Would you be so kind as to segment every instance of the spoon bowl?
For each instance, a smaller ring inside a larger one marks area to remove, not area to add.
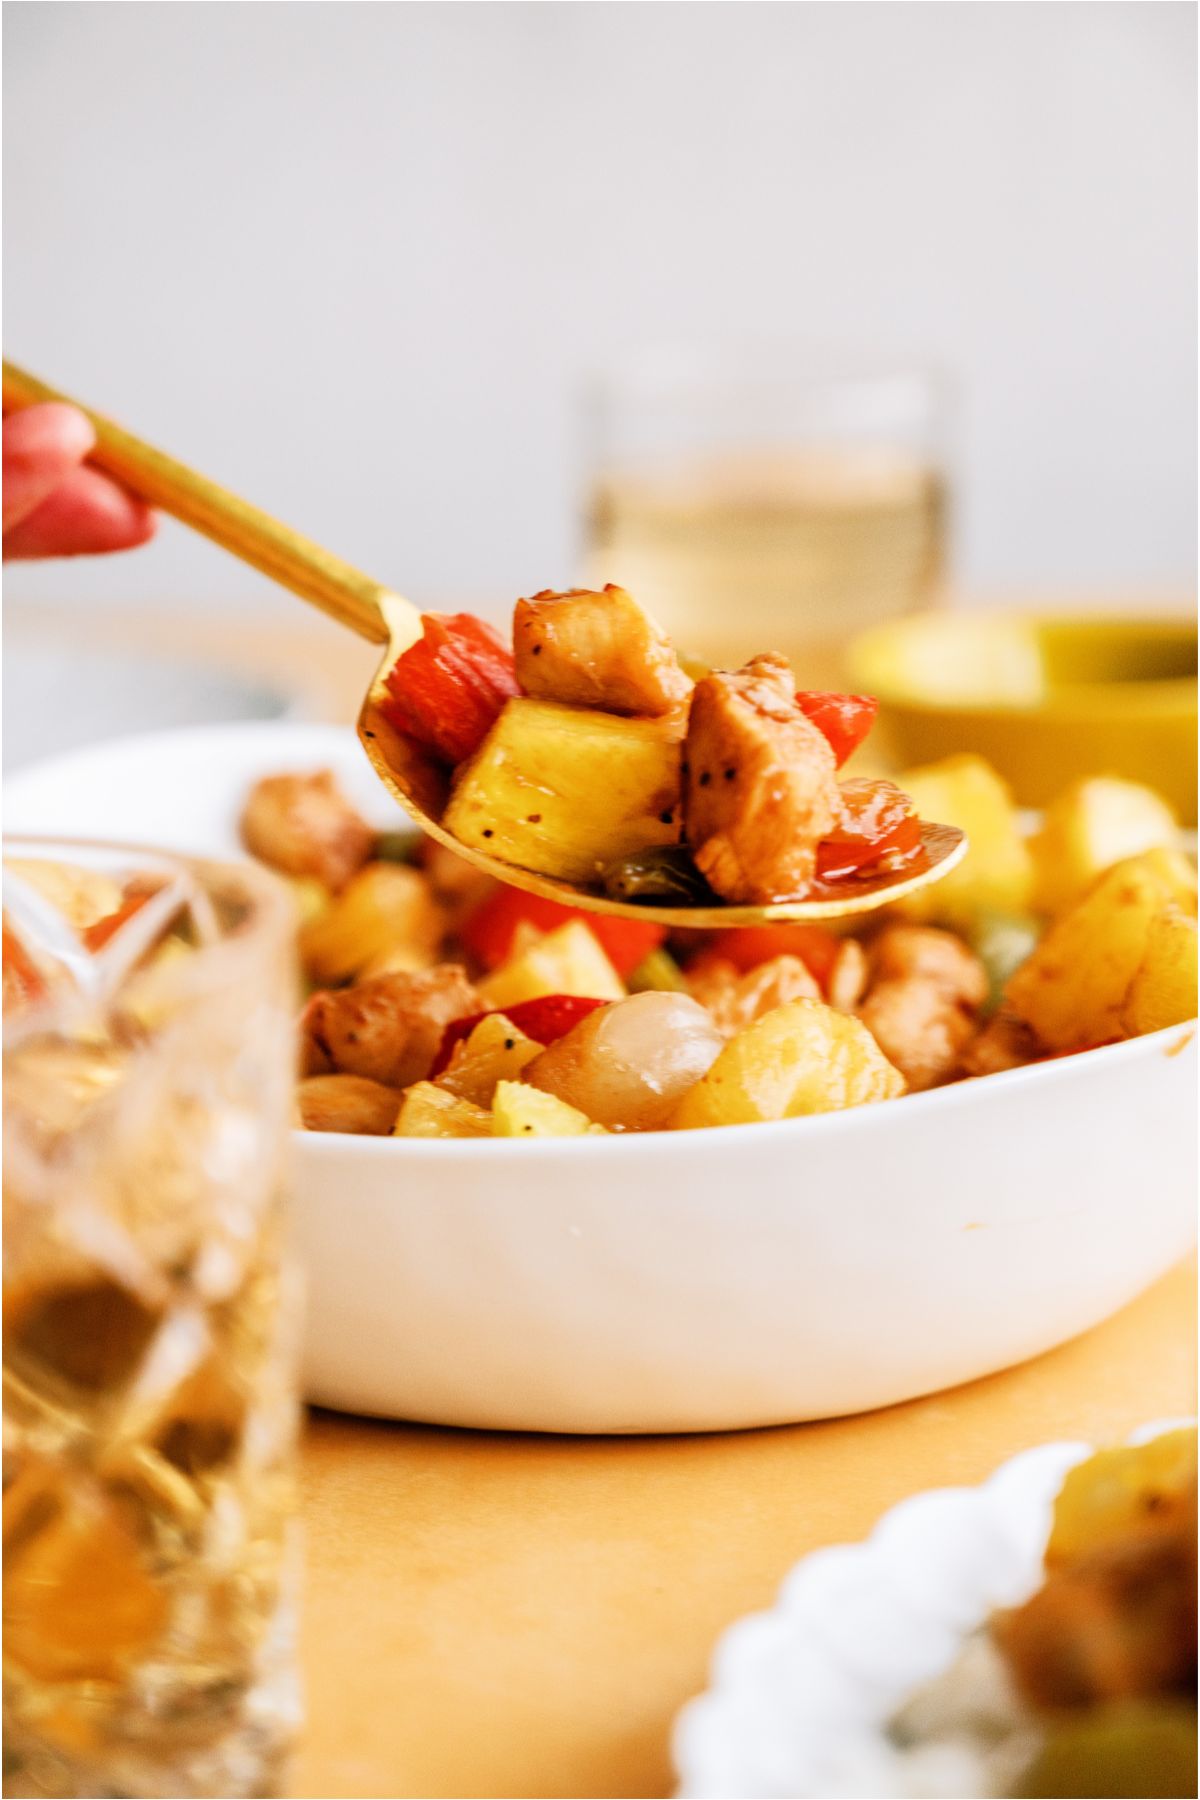
[[[427,834],[499,881],[588,911],[698,929],[716,929],[775,922],[824,921],[865,914],[921,890],[950,872],[966,853],[967,839],[956,827],[922,823],[922,856],[917,866],[815,885],[806,899],[751,905],[673,906],[623,900],[521,868],[463,844],[441,825],[450,787],[446,768],[392,728],[381,711],[385,676],[398,656],[421,637],[421,614],[413,604],[237,496],[143,442],[113,422],[6,361],[3,365],[3,400],[5,412],[49,401],[66,402],[86,414],[97,436],[90,460],[145,500],[180,520],[365,637],[387,646],[358,718],[358,736],[380,781]]]

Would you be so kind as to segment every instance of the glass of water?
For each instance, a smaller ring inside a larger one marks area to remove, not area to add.
[[[290,899],[265,873],[109,846],[7,840],[4,853],[4,1702],[6,1795],[259,1795],[279,1792],[299,1710],[294,1651],[294,1447],[298,1414],[296,1278],[284,1244],[283,1179],[291,1100],[295,990]]]
[[[837,685],[844,642],[867,625],[932,604],[944,579],[947,526],[947,383],[937,372],[922,367],[827,359],[764,346],[746,351],[645,353],[595,383],[589,405],[591,484],[587,515],[586,574],[590,584],[617,583],[643,601],[681,646],[706,661],[729,667],[766,648],[789,654],[801,686]]]

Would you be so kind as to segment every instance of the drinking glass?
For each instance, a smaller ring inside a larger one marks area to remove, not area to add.
[[[589,401],[591,485],[585,563],[588,582],[623,585],[647,605],[680,646],[709,662],[735,666],[757,650],[778,649],[790,655],[801,686],[837,685],[846,639],[868,624],[927,606],[937,595],[946,561],[948,384],[931,368],[812,357],[766,345],[746,350],[647,352],[595,383]]]
[[[283,888],[263,872],[102,845],[10,839],[5,845],[4,1214],[4,1793],[17,1795],[234,1796],[278,1793],[297,1720],[293,1456],[298,1413],[296,1277],[286,1249],[282,1195],[292,1085],[294,993],[291,905]]]

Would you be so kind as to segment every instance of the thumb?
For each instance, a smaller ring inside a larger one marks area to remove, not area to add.
[[[3,420],[3,529],[5,533],[37,508],[85,458],[95,443],[94,431],[85,416],[70,405],[46,402],[15,413]]]

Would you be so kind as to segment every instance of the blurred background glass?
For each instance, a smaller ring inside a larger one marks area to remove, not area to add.
[[[947,521],[946,382],[930,370],[857,359],[821,357],[792,346],[759,345],[750,349],[651,351],[596,384],[589,409],[593,457],[585,573],[591,583],[617,581],[649,606],[676,639],[702,658],[730,666],[769,646],[790,655],[803,686],[832,686],[844,677],[844,646],[853,632],[931,603],[938,591],[945,566]]]
[[[291,1115],[296,993],[292,910],[285,888],[256,867],[199,863],[111,846],[9,839],[4,846],[4,1792],[29,1796],[278,1794],[299,1714],[295,1663],[294,1448],[298,1416],[298,1300],[284,1213],[285,1160]]]

